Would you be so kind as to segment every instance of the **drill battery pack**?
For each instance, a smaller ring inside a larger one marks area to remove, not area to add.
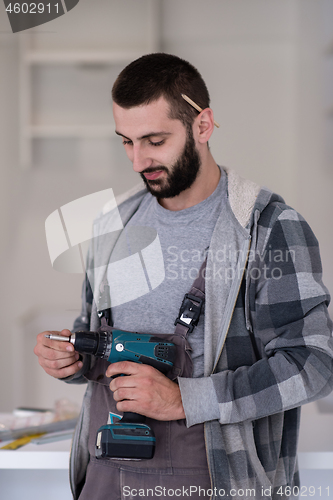
[[[121,425],[118,423],[109,424],[101,427],[98,431],[96,441],[95,454],[97,458],[130,459],[149,459],[153,458],[155,447],[155,438],[151,429],[148,425],[141,423],[128,423],[122,422]]]

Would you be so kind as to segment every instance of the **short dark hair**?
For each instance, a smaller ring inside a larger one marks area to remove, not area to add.
[[[147,104],[163,96],[170,105],[170,118],[180,120],[188,129],[192,124],[198,113],[194,108],[181,97],[182,93],[186,95],[203,109],[210,106],[210,97],[205,83],[197,69],[186,61],[176,56],[164,53],[154,53],[145,55],[134,61],[124,68],[116,79],[112,89],[112,97],[115,103],[126,109]]]

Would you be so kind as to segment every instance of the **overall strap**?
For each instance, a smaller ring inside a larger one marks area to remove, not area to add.
[[[186,338],[188,334],[192,332],[194,328],[198,323],[200,315],[201,314],[205,299],[205,272],[207,261],[206,257],[201,266],[197,277],[194,281],[189,292],[185,294],[179,312],[177,319],[175,321],[175,334],[182,336]],[[110,326],[112,322],[111,308],[107,308],[98,312],[102,327]]]
[[[194,328],[198,323],[204,302],[205,298],[205,272],[207,261],[207,257],[206,257],[200,269],[197,277],[193,283],[191,288],[188,293],[186,293],[182,302],[177,319],[175,321],[175,334],[180,335],[186,338],[188,334],[192,332]]]

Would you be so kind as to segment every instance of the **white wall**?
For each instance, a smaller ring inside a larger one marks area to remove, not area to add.
[[[211,145],[217,161],[236,168],[245,175],[277,191],[309,220],[321,243],[327,285],[332,289],[333,279],[333,267],[331,261],[332,232],[330,228],[333,211],[331,196],[333,185],[332,158],[327,158],[324,126],[328,125],[325,118],[324,67],[328,62],[323,51],[333,35],[332,23],[329,21],[333,3],[308,0],[287,0],[267,2],[260,0],[243,0],[229,1],[209,0],[204,3],[198,2],[169,0],[165,9],[165,29],[164,46],[167,51],[174,52],[192,61],[201,71],[208,83],[216,119],[221,122],[221,128],[215,131]]]
[[[7,261],[10,250],[10,223],[9,208],[12,199],[16,196],[15,173],[15,139],[17,142],[17,112],[15,86],[17,76],[16,65],[12,63],[17,59],[17,45],[11,36],[1,32],[9,27],[3,21],[3,16],[1,11],[0,20],[0,72],[1,76],[0,107],[0,169],[1,173],[0,192],[0,222],[1,238],[0,253],[2,277],[1,306],[1,369],[0,379],[8,383],[0,383],[1,399],[4,403],[3,408],[7,408],[10,403],[10,395],[13,390],[10,377],[5,375],[12,372],[12,363],[7,361],[11,356],[11,319],[8,313],[8,282],[9,276],[6,275]]]
[[[243,175],[269,187],[284,196],[286,201],[300,211],[311,224],[321,244],[327,286],[332,290],[333,280],[333,267],[330,253],[333,237],[330,229],[333,212],[331,197],[333,185],[333,171],[325,153],[324,134],[325,119],[323,81],[325,59],[324,48],[329,38],[333,39],[333,26],[327,20],[332,18],[325,14],[331,3],[311,0],[282,0],[278,1],[252,0],[209,0],[202,2],[170,0],[164,3],[164,30],[163,47],[191,61],[199,68],[207,82],[211,95],[211,104],[221,128],[215,131],[210,144],[217,161],[238,169]],[[326,32],[323,37],[323,26],[326,19]]]
[[[327,124],[323,78],[326,61],[323,49],[333,32],[323,9],[331,7],[331,1],[323,0],[161,0],[162,19],[158,27],[163,50],[182,56],[198,67],[207,83],[216,119],[221,125],[211,139],[211,148],[217,162],[237,169],[244,175],[277,191],[309,221],[320,241],[327,286],[333,291],[333,265],[331,261],[333,208],[331,200],[333,185],[332,166],[327,159],[324,138]],[[60,389],[53,382],[49,385],[31,350],[35,335],[34,328],[52,328],[76,313],[80,306],[81,276],[58,274],[51,267],[44,237],[44,221],[51,212],[63,204],[79,197],[111,186],[118,193],[137,182],[125,157],[118,149],[108,169],[102,157],[96,157],[95,177],[86,169],[65,161],[71,151],[63,142],[55,155],[53,168],[43,169],[42,164],[28,172],[20,172],[18,162],[18,44],[20,34],[12,35],[3,7],[0,3],[0,166],[1,172],[0,203],[2,282],[1,305],[2,330],[1,335],[0,391],[1,411],[9,410],[15,405],[29,403],[50,405]],[[105,8],[105,0],[82,0],[70,14],[83,22],[76,22],[72,36],[78,48],[94,42],[94,30],[99,29],[97,10]],[[116,32],[122,33],[132,25],[140,35],[138,13],[129,8],[125,17],[114,11],[112,18],[112,39],[117,40]],[[43,27],[46,44],[62,42],[70,19],[69,15]],[[27,351],[18,365],[19,338],[23,330],[27,337],[20,347]],[[70,398],[81,399],[80,389],[74,395],[71,388]],[[108,6],[118,4],[116,0],[107,0]],[[48,313],[52,324],[46,326]],[[104,105],[109,106],[109,94]],[[100,30],[109,25],[105,21]],[[104,39],[101,34],[96,43]],[[88,28],[95,23],[95,29]]]
[[[290,174],[295,167],[294,156],[295,143],[293,139],[295,130],[296,59],[297,35],[297,2],[288,0],[266,2],[262,0],[242,0],[230,1],[210,0],[203,2],[182,1],[172,0],[165,3],[165,31],[164,46],[167,51],[174,52],[192,61],[199,69],[207,81],[211,96],[211,104],[221,128],[215,131],[211,144],[217,161],[238,169],[245,175],[288,195],[293,194],[293,186]]]

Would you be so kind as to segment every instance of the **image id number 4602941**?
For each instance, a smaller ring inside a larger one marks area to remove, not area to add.
[[[49,14],[54,13],[59,14],[59,2],[55,3],[51,3],[45,4],[40,2],[38,3],[29,3],[25,2],[23,3],[11,3],[6,7],[6,11],[11,14],[42,14],[47,13]]]

